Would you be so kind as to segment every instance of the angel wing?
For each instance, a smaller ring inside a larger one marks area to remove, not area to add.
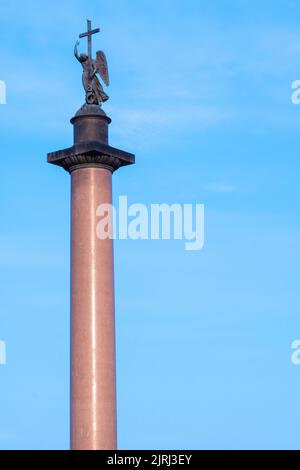
[[[96,66],[97,71],[106,85],[109,86],[110,81],[109,80],[108,64],[107,63],[106,57],[103,51],[98,51],[96,54],[96,59],[94,62],[95,68]]]

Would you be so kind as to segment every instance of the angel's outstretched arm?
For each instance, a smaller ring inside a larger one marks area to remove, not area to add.
[[[79,42],[77,39],[77,41],[74,48],[74,55],[77,59],[80,63],[80,57],[78,53],[78,48]]]

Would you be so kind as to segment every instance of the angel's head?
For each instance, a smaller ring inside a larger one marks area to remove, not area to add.
[[[88,58],[87,54],[83,53],[81,53],[80,56],[80,61],[83,62],[87,61],[88,59]]]

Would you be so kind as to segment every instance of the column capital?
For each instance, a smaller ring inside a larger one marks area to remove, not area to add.
[[[82,167],[101,167],[109,169],[112,172],[123,166],[131,165],[135,163],[135,155],[113,147],[108,144],[108,127],[111,122],[111,120],[99,106],[84,104],[71,120],[74,127],[74,146],[54,152],[48,153],[48,162],[60,166],[69,172]]]

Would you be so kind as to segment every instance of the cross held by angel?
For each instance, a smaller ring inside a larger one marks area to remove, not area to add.
[[[99,28],[92,30],[91,25],[91,21],[87,19],[88,31],[79,35],[80,38],[87,37],[88,39],[88,54],[83,53],[79,54],[78,49],[79,41],[76,42],[74,50],[74,55],[81,64],[83,68],[82,82],[86,95],[86,104],[100,105],[109,99],[109,97],[105,92],[97,75],[98,74],[106,85],[109,86],[109,78],[108,67],[106,57],[103,51],[97,51],[96,55],[96,59],[92,60],[92,35],[97,33],[101,30]]]

